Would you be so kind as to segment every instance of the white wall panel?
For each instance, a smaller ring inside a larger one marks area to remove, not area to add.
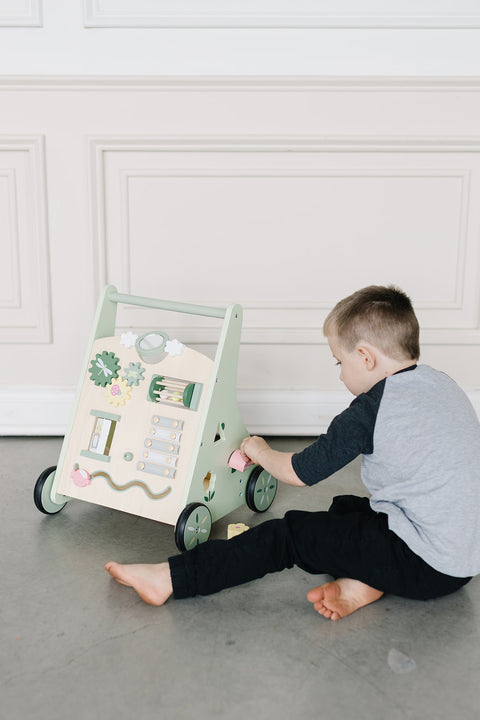
[[[48,245],[46,221],[46,197],[43,141],[42,137],[30,138],[0,137],[0,233],[2,256],[0,275],[0,342],[9,343],[48,343],[50,339],[50,297],[48,259]]]
[[[358,0],[205,0],[201,3],[193,3],[186,0],[84,0],[85,12],[85,23],[87,27],[280,27],[361,28],[397,28],[480,27],[480,10],[477,3],[471,0],[421,0],[363,0],[359,7]]]

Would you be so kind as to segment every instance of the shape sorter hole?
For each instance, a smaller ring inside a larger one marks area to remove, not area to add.
[[[215,476],[212,472],[208,472],[203,480],[203,487],[205,491],[205,492],[212,491],[213,491],[215,483]]]
[[[217,426],[214,442],[215,443],[225,439],[225,423],[221,422],[219,422]]]
[[[215,494],[215,483],[216,477],[214,473],[208,472],[207,473],[203,480],[204,498],[205,502],[210,502],[213,498]]]

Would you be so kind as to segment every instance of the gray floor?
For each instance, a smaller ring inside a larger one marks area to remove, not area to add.
[[[171,527],[73,500],[58,516],[45,517],[33,506],[32,491],[38,472],[58,461],[60,439],[13,438],[0,440],[0,480],[4,495],[1,525],[1,567],[0,718],[135,719],[245,718],[324,717],[345,720],[451,719],[476,720],[480,715],[478,684],[480,675],[480,582],[477,578],[455,595],[425,603],[386,597],[336,624],[317,615],[305,598],[307,590],[321,581],[296,569],[206,598],[169,602],[161,609],[146,606],[131,589],[118,586],[102,569],[108,559],[130,562],[162,560],[176,551]],[[353,463],[332,479],[310,489],[280,488],[275,504],[264,517],[280,517],[287,508],[326,508],[333,494],[361,491],[358,463]],[[227,523],[240,520],[251,526],[264,519],[244,507],[215,525],[213,537],[225,537]],[[273,441],[279,449],[299,449],[309,441],[298,439]]]

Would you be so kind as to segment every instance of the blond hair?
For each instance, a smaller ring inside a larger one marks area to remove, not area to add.
[[[347,351],[353,351],[361,341],[367,342],[379,348],[386,356],[396,360],[403,360],[407,359],[418,360],[420,354],[419,339],[419,325],[409,297],[401,290],[393,286],[384,287],[372,285],[364,288],[343,299],[337,303],[324,322],[323,331],[325,335],[335,334],[340,342]]]

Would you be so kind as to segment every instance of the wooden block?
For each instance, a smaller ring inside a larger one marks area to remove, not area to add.
[[[227,539],[231,539],[231,538],[243,533],[249,529],[249,527],[243,523],[236,523],[232,524],[229,524],[227,530]]]

